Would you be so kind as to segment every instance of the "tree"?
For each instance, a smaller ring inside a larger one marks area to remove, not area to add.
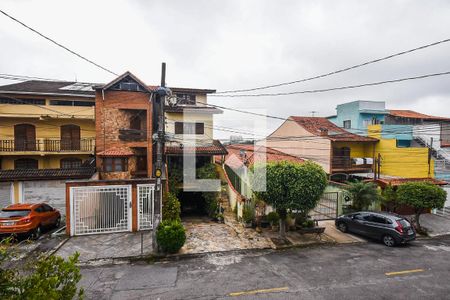
[[[348,191],[352,198],[352,205],[355,210],[367,210],[371,204],[375,202],[380,199],[376,185],[370,182],[357,181],[359,182],[349,182],[347,187],[347,191]]]
[[[395,189],[390,185],[388,185],[382,192],[381,198],[382,202],[388,211],[392,212],[396,212],[397,206],[398,208],[397,194]]]
[[[256,197],[264,201],[276,210],[280,218],[280,229],[279,233],[281,238],[285,238],[285,232],[287,213],[291,210],[295,210],[301,213],[306,214],[316,206],[327,185],[327,177],[322,167],[313,162],[308,162],[301,164],[284,161],[266,164],[266,191],[262,192],[254,192]],[[263,183],[263,170],[257,170],[257,168],[263,168],[263,165],[256,165],[253,180],[253,186],[260,190]]]
[[[163,220],[168,220],[181,221],[181,207],[180,203],[175,194],[169,192],[164,195],[162,211],[163,216]]]
[[[409,182],[399,186],[397,189],[397,199],[399,203],[410,206],[414,209],[415,215],[415,220],[418,231],[422,231],[419,219],[421,214],[427,209],[442,208],[445,203],[447,195],[446,191],[439,187],[433,184],[425,182]]]

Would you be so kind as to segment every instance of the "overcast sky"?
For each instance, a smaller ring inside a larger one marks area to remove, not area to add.
[[[265,1],[261,0],[249,1],[180,0],[176,1],[52,1],[2,0],[0,7],[20,20],[100,64],[118,73],[130,70],[148,84],[159,84],[161,61],[167,62],[167,84],[173,86],[216,89],[217,91],[253,87],[309,77],[450,37],[450,1]],[[311,111],[317,111],[316,116],[334,115],[336,104],[354,100],[385,100],[388,108],[411,109],[430,114],[450,117],[450,75],[442,77],[343,91],[279,97],[238,98],[220,99],[209,97],[210,103],[242,109],[266,109],[269,114],[286,117],[290,115],[311,115]],[[0,73],[15,74],[92,82],[109,82],[113,76],[83,61],[43,39],[0,14]],[[265,91],[270,92],[318,89],[398,78],[438,72],[450,71],[450,42],[394,59],[326,78]],[[225,111],[223,115],[217,116],[215,125],[251,130],[252,122],[249,116]],[[268,131],[277,127],[281,122],[268,120]],[[228,137],[230,132],[216,131],[215,136]]]

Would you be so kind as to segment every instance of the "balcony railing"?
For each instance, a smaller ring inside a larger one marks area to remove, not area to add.
[[[78,140],[72,139],[68,140],[52,139],[21,140],[16,140],[12,139],[8,140],[0,140],[0,152],[26,152],[30,151],[43,152],[93,152],[95,145],[95,138],[87,138]]]
[[[368,163],[365,159],[360,159],[364,161],[359,161],[359,162],[353,158],[336,156],[332,158],[332,170],[344,170],[342,171],[349,170],[368,170],[372,168],[372,162]]]

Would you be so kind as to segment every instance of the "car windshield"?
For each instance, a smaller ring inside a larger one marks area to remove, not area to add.
[[[32,210],[2,210],[0,213],[0,218],[5,218],[22,217],[27,216],[30,212]]]
[[[405,219],[399,219],[401,220],[396,220],[404,227],[410,227],[410,223]]]

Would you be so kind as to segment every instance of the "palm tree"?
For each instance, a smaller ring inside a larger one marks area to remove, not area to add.
[[[347,190],[351,196],[353,201],[352,205],[354,209],[359,210],[367,210],[374,202],[378,201],[380,197],[378,192],[377,187],[374,183],[368,182],[359,181],[357,182],[349,182],[348,185]]]

